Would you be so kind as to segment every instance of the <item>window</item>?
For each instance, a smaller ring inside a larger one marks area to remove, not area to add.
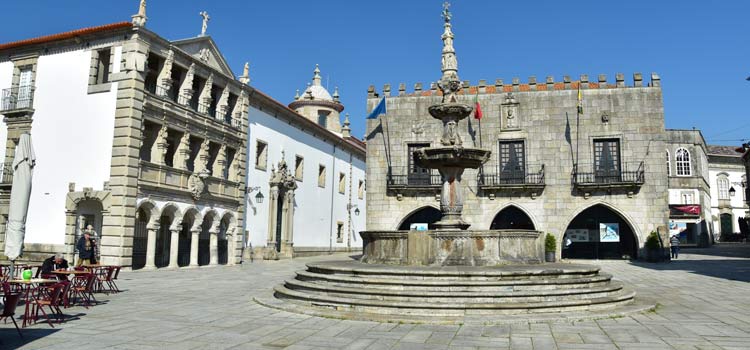
[[[26,108],[31,107],[32,96],[32,66],[25,66],[20,68],[19,81],[18,90],[16,98],[16,108]]]
[[[256,142],[256,150],[255,165],[256,169],[262,170],[266,170],[267,162],[267,143],[258,139]]]
[[[364,182],[363,180],[359,180],[358,191],[358,199],[363,199],[364,195]]]
[[[620,148],[618,139],[594,139],[594,165],[595,177],[597,182],[620,182]]]
[[[324,188],[326,183],[326,167],[323,165],[319,165],[318,178],[318,186],[322,188]]]
[[[346,186],[346,176],[344,173],[340,173],[339,176],[338,192],[342,194],[346,193],[345,192]]]
[[[524,141],[499,141],[499,171],[503,179],[517,179],[521,180],[525,179],[525,162]]]
[[[330,113],[329,111],[319,110],[318,113],[318,123],[320,126],[327,127],[327,122],[328,116]]]
[[[343,243],[343,230],[344,226],[343,222],[339,222],[341,221],[337,222],[336,237],[337,243]]]
[[[676,152],[676,162],[677,176],[691,176],[691,171],[690,154],[687,149],[683,148],[679,148]]]
[[[671,170],[670,155],[668,149],[666,152],[666,160],[667,172],[668,176],[671,176]]]
[[[412,143],[407,145],[408,172],[407,179],[409,185],[430,185],[430,169],[419,167],[416,163],[414,152],[420,149],[431,146],[429,143]]]
[[[298,155],[295,158],[295,179],[299,181],[303,181],[303,176],[304,158]]]
[[[690,191],[683,191],[685,192],[681,192],[681,196],[682,204],[686,205],[691,204],[696,204],[695,199],[694,192]]]
[[[96,65],[95,67],[96,71],[94,84],[103,84],[109,82],[110,58],[111,52],[111,48],[107,48],[96,51]]]
[[[717,179],[718,197],[718,199],[723,200],[729,200],[729,181],[726,175],[724,174],[720,174]]]

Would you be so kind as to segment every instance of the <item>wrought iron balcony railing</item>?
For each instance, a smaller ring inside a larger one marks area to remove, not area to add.
[[[601,167],[597,167],[592,164],[579,164],[573,167],[572,180],[574,186],[579,187],[609,188],[618,187],[640,187],[645,181],[645,171],[643,162],[622,163],[618,167],[611,167],[605,168]]]
[[[511,169],[496,169],[492,170],[491,167],[485,166],[478,174],[478,183],[480,188],[487,189],[498,188],[496,189],[509,188],[533,188],[545,186],[545,181],[544,164],[540,165],[528,165],[524,167],[518,167]]]
[[[387,188],[392,189],[400,188],[407,189],[421,189],[430,188],[439,189],[442,184],[441,177],[437,171],[438,170],[428,170],[428,172],[410,172],[408,167],[392,167],[390,172],[387,177]]]
[[[31,109],[34,95],[34,90],[32,86],[22,86],[20,87],[16,87],[4,89],[2,90],[0,111],[7,111],[23,109]]]

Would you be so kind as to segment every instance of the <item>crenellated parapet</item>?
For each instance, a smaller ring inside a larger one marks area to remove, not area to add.
[[[652,88],[661,88],[660,76],[656,73],[651,73],[649,81],[644,83],[643,74],[637,72],[632,75],[631,83],[626,85],[624,73],[616,73],[614,81],[608,80],[607,74],[598,74],[595,81],[586,74],[581,74],[577,80],[573,80],[567,75],[563,76],[562,81],[555,81],[554,76],[547,76],[544,81],[538,81],[536,76],[529,77],[527,81],[523,82],[517,77],[512,78],[510,84],[504,83],[504,79],[496,79],[493,85],[488,84],[486,79],[481,79],[474,86],[468,81],[462,81],[462,90],[456,94],[461,95],[488,94],[498,93],[517,92],[552,91],[572,90],[602,89],[641,88],[645,87]],[[398,91],[397,96],[401,97],[410,96],[442,96],[442,92],[439,90],[436,82],[431,82],[426,85],[421,82],[413,83],[413,90],[407,91],[408,84],[402,82],[398,84]],[[368,98],[376,98],[382,96],[388,97],[392,96],[391,89],[392,84],[384,84],[381,96],[374,85],[368,86]],[[430,89],[422,89],[429,84]]]

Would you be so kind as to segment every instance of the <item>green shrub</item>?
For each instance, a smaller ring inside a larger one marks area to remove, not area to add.
[[[552,251],[556,251],[556,240],[555,236],[549,233],[548,232],[545,238],[545,250],[549,252]]]
[[[652,231],[647,238],[646,242],[645,243],[646,248],[650,250],[656,250],[660,248],[658,233],[654,231]]]

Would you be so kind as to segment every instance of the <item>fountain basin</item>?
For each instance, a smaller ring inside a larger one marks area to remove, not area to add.
[[[360,232],[363,242],[363,255],[361,262],[397,265],[426,266],[492,266],[510,264],[538,264],[544,261],[543,233],[539,231],[527,230],[434,230],[432,231],[366,231]]]
[[[435,169],[446,168],[469,168],[474,169],[478,168],[490,158],[491,151],[477,148],[466,148],[458,146],[456,147],[448,146],[446,147],[435,147],[423,148],[414,152],[416,159],[417,165],[424,168],[431,168]]]
[[[447,117],[451,118],[458,121],[464,119],[472,113],[473,107],[464,104],[452,103],[443,103],[441,104],[433,105],[428,107],[428,111],[430,115],[437,119],[442,120]]]

